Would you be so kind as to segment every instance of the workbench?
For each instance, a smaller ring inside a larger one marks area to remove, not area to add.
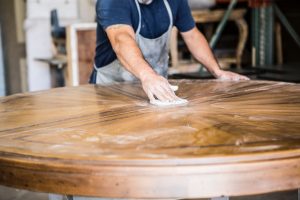
[[[231,21],[235,22],[239,32],[239,37],[238,44],[236,50],[236,54],[235,58],[228,58],[223,61],[225,61],[231,64],[235,64],[240,68],[242,64],[242,58],[248,36],[248,25],[245,20],[244,17],[246,13],[246,9],[236,9],[232,11],[232,12],[229,16],[228,20]],[[207,23],[213,23],[220,22],[225,14],[225,10],[193,10],[192,13],[193,18],[196,23],[204,24]],[[178,45],[178,30],[175,28],[173,28],[172,31],[171,43],[170,47],[171,47],[170,51],[171,55],[171,61],[172,67],[176,67],[175,68],[179,66]]]
[[[64,194],[116,198],[157,199],[209,198],[225,196],[241,196],[297,189],[300,184],[300,85],[278,82],[256,81],[234,82],[224,82],[213,80],[208,81],[194,80],[170,81],[179,87],[178,96],[189,100],[189,104],[184,106],[161,108],[150,105],[139,83],[126,83],[103,86],[85,85],[77,87],[58,88],[46,91],[13,95],[0,99],[0,184],[7,186],[35,191]]]

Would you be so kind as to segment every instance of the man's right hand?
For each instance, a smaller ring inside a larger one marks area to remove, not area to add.
[[[151,67],[144,58],[142,53],[137,44],[135,40],[135,32],[133,28],[128,25],[114,25],[107,28],[106,31],[113,48],[118,58],[123,66],[130,72],[140,79],[142,83],[143,88],[146,93],[152,102],[156,98],[161,101],[172,101],[181,100],[175,94],[167,80],[163,77],[156,74]]]
[[[145,92],[150,100],[151,101],[155,100],[155,97],[159,100],[164,102],[169,101],[173,101],[180,100],[180,98],[176,96],[176,95],[172,89],[170,84],[169,84],[168,80],[161,76],[156,74],[155,72],[151,73],[144,74],[144,76],[142,77],[140,77],[141,83],[142,81],[142,86]]]

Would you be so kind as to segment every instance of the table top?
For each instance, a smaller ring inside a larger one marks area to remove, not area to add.
[[[150,105],[139,84],[119,84],[104,86],[85,85],[78,87],[61,88],[38,92],[14,95],[0,99],[0,184],[37,191],[89,196],[125,198],[160,198],[158,199],[215,197],[223,195],[231,196],[255,194],[300,188],[300,85],[280,82],[255,81],[235,82],[189,80],[173,81],[173,84],[179,85],[178,95],[189,100],[189,104],[184,106],[163,108]]]

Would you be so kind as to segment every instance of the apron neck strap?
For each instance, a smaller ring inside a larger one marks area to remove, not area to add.
[[[168,30],[168,31],[172,29],[173,23],[173,16],[171,8],[167,0],[163,0],[169,16],[170,20],[170,24]],[[139,17],[139,22],[138,27],[136,33],[137,34],[139,34],[141,30],[142,18],[141,10],[138,0],[135,0],[136,6],[138,11]]]

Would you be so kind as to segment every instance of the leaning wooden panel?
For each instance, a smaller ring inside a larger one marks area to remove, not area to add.
[[[93,67],[94,53],[96,46],[96,23],[81,23],[77,24],[73,24],[67,27],[67,52],[68,62],[67,69],[65,77],[67,86],[77,86],[83,84],[87,84],[89,80],[89,75],[91,74]]]
[[[4,185],[38,191],[89,196],[125,198],[192,198],[245,195],[296,189],[300,186],[300,86],[295,84],[253,81],[243,82],[195,81],[180,81],[172,83],[180,86],[178,95],[189,100],[189,105],[180,107],[160,108],[149,105],[146,97],[139,84],[121,84],[106,86],[93,86],[89,85],[69,88],[62,88],[41,92],[16,95],[0,99],[0,183]]]

